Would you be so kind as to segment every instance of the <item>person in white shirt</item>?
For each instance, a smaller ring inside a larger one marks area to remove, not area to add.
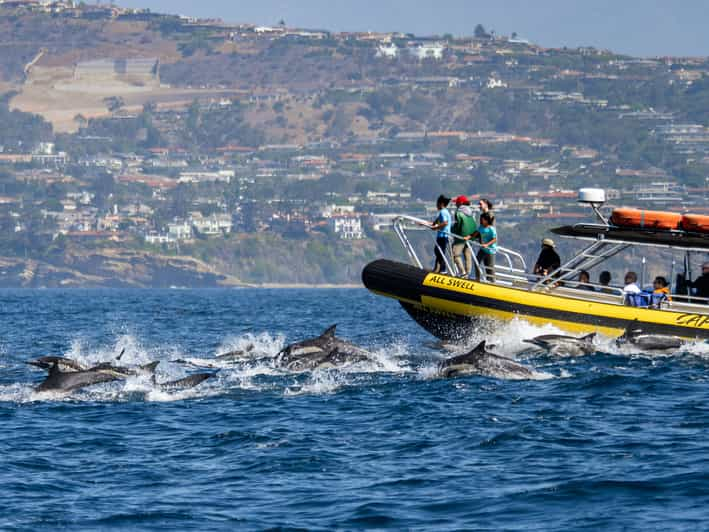
[[[627,294],[637,294],[643,291],[638,287],[637,282],[637,275],[634,271],[630,271],[626,273],[624,280],[625,284],[623,291]]]

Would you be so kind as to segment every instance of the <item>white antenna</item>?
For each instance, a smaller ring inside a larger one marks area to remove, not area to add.
[[[606,199],[604,189],[594,188],[580,188],[578,194],[578,203],[585,203],[590,205],[598,217],[603,223],[605,225],[609,225],[607,220],[600,211],[600,209],[604,204]]]

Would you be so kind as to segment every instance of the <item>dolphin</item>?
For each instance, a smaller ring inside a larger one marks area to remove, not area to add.
[[[72,359],[56,356],[45,356],[26,361],[27,364],[43,369],[48,370],[56,363],[59,368],[64,372],[79,371],[85,370],[87,368],[77,361]]]
[[[635,319],[626,329],[624,333],[616,339],[616,345],[620,346],[626,344],[631,344],[644,351],[653,351],[676,350],[682,347],[686,342],[677,336],[646,333]]]
[[[198,385],[204,381],[215,376],[215,373],[196,373],[180,379],[163,383],[157,383],[154,374],[152,380],[153,384],[160,388],[163,391],[178,391],[192,388]]]
[[[538,336],[531,339],[525,339],[524,342],[532,344],[542,348],[554,354],[574,356],[592,354],[596,349],[593,343],[597,333],[592,333],[581,337],[577,337],[551,334]]]
[[[54,362],[50,368],[47,376],[45,380],[35,388],[35,391],[41,392],[50,391],[64,392],[66,393],[100,383],[115,381],[121,378],[104,371],[91,369],[82,369],[73,371],[65,372],[59,369],[59,362]]]
[[[239,350],[235,350],[220,354],[217,354],[215,358],[222,361],[226,361],[239,360],[243,359],[255,349],[255,345],[253,343],[249,343],[244,349]]]
[[[159,365],[160,361],[155,361],[134,367],[116,366],[107,362],[100,363],[88,369],[105,372],[114,375],[120,378],[126,378],[131,376],[135,376],[147,374],[154,374],[157,366]]]
[[[335,336],[336,325],[332,325],[319,336],[291,344],[282,349],[276,356],[276,366],[293,371],[304,371],[337,367],[353,363],[371,360],[371,356],[369,352],[347,341]]]
[[[535,374],[533,370],[510,358],[494,354],[486,349],[486,342],[482,341],[474,348],[470,352],[447,359],[438,364],[438,374],[446,378],[462,375],[479,375],[503,379],[520,380],[533,378]]]
[[[137,375],[154,373],[159,361],[155,361],[142,365],[134,367],[117,366],[109,362],[102,362],[90,367],[88,367],[75,360],[63,357],[53,356],[44,356],[36,359],[28,360],[27,364],[48,370],[56,363],[59,369],[65,373],[91,370],[100,371],[123,378]],[[117,359],[119,361],[120,355]]]

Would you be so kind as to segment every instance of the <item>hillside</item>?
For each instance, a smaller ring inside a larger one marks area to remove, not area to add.
[[[374,256],[394,253],[389,222],[397,211],[430,218],[433,198],[442,193],[492,197],[510,243],[533,255],[536,240],[547,226],[582,215],[573,201],[573,189],[591,185],[606,188],[613,203],[705,212],[709,186],[709,60],[705,58],[633,58],[596,48],[548,49],[514,36],[490,35],[479,25],[472,36],[421,36],[399,33],[337,33],[323,30],[231,24],[115,6],[29,1],[0,3],[0,28],[5,36],[0,59],[0,251],[7,261],[0,283],[26,286],[28,270],[39,285],[86,284],[134,286],[233,282],[357,283],[361,266]],[[73,263],[71,259],[111,248],[142,267],[114,266],[111,256]],[[165,257],[184,258],[179,267],[186,277],[170,273]],[[285,249],[286,261],[269,248]]]

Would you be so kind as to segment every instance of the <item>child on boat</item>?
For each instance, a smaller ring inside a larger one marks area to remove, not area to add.
[[[475,233],[464,238],[468,240],[478,235],[480,236],[480,249],[476,256],[478,264],[485,267],[486,280],[493,283],[495,282],[495,256],[497,252],[497,235],[495,227],[493,226],[494,218],[490,212],[483,212],[480,217],[480,221],[481,225]],[[477,281],[482,278],[480,268],[476,268]]]

